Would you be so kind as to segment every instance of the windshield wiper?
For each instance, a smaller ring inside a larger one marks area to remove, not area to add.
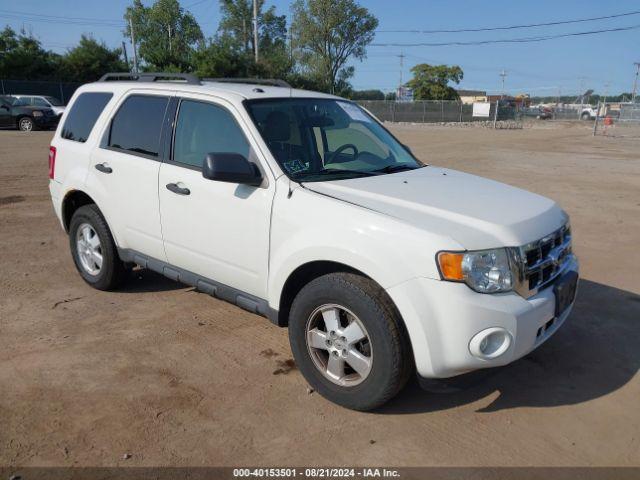
[[[312,176],[317,175],[343,174],[350,174],[370,176],[374,176],[379,175],[379,171],[364,171],[358,170],[336,169],[326,169],[326,168],[316,172],[305,172],[304,175]]]
[[[387,173],[392,173],[420,168],[421,167],[404,164],[391,164],[386,166],[372,171],[376,172]]]

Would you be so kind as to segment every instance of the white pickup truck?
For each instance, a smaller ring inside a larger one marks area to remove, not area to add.
[[[422,378],[452,377],[472,370],[505,365],[529,353],[556,332],[570,313],[578,283],[578,262],[572,251],[572,234],[567,214],[552,200],[491,180],[427,164],[418,159],[369,113],[350,101],[324,94],[292,89],[280,83],[204,81],[187,74],[113,74],[77,90],[52,141],[49,157],[50,191],[55,211],[69,237],[71,253],[79,273],[88,284],[99,289],[115,289],[124,281],[128,267],[136,263],[287,326],[294,359],[306,381],[320,394],[345,407],[362,410],[376,408],[397,394],[414,371]]]

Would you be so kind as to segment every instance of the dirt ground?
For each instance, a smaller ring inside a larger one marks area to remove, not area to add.
[[[574,312],[563,328],[538,350],[512,365],[486,374],[466,376],[450,384],[458,390],[448,393],[424,392],[413,381],[396,399],[376,413],[346,411],[311,392],[292,362],[286,332],[265,320],[147,271],[138,272],[120,292],[106,293],[90,289],[76,273],[69,252],[68,241],[54,215],[47,190],[47,147],[52,133],[0,131],[0,465],[43,466],[358,465],[416,466],[421,465],[553,465],[640,465],[640,209],[640,140],[592,138],[588,127],[546,123],[541,127],[514,131],[398,125],[391,128],[421,158],[433,164],[455,168],[528,189],[556,200],[571,214],[575,249],[581,261],[583,278]]]

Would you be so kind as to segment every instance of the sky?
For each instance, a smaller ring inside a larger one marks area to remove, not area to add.
[[[581,23],[497,31],[445,33],[395,33],[388,30],[441,30],[495,27],[591,18],[640,11],[640,0],[519,0],[359,0],[360,4],[370,10],[379,20],[378,30],[364,60],[351,62],[357,68],[351,84],[357,89],[379,89],[392,92],[399,84],[401,72],[399,55],[404,54],[402,73],[403,82],[411,78],[410,68],[419,63],[458,65],[464,70],[464,78],[458,88],[483,90],[499,94],[502,90],[501,70],[505,71],[505,91],[510,94],[527,93],[534,95],[572,95],[591,88],[598,93],[616,94],[631,91],[635,72],[634,62],[640,62],[640,29],[555,39],[543,42],[449,46],[384,46],[375,44],[464,42],[554,35],[624,27],[640,26],[640,14]],[[123,13],[130,0],[0,0],[0,25],[9,25],[16,29],[24,28],[39,38],[45,48],[61,53],[76,44],[82,34],[87,33],[111,47],[120,47],[124,39],[119,23],[123,21]],[[206,36],[212,36],[216,31],[220,17],[218,0],[181,0],[181,4],[195,16]],[[52,21],[38,22],[24,14],[34,14],[87,19],[71,24]],[[266,0],[267,6],[275,5],[278,13],[290,16],[290,0]],[[153,0],[142,0],[146,6]]]

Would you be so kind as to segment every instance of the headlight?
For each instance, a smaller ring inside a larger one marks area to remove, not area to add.
[[[34,117],[39,117],[43,116],[43,113],[40,111],[33,111],[32,113]]]
[[[514,282],[514,274],[511,268],[509,257],[505,249],[493,249],[489,250],[466,252],[438,252],[437,259],[441,275],[444,280],[463,282],[478,293],[491,293],[506,292],[512,290]]]

